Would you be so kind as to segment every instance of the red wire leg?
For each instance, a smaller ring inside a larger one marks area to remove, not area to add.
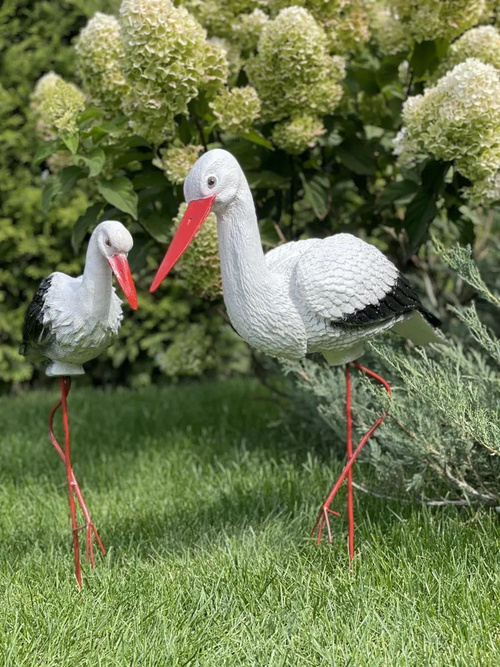
[[[323,526],[326,522],[328,535],[328,541],[332,543],[332,538],[328,515],[332,514],[340,516],[329,507],[344,481],[348,476],[354,463],[369,439],[381,424],[384,420],[388,413],[388,408],[383,413],[366,433],[362,437],[351,456],[348,460],[342,472],[327,498],[321,507],[310,535],[312,538],[317,531],[317,544],[321,544]],[[392,393],[391,387],[386,380],[379,375],[355,361],[354,364],[357,369],[372,378],[381,383],[390,397]],[[350,383],[349,381],[348,392],[348,401],[347,410],[350,411]],[[351,531],[354,527],[350,520],[349,531],[349,536],[351,540]],[[347,380],[347,371],[346,373],[346,382]]]
[[[70,464],[71,472],[71,485],[85,519],[86,539],[86,561],[90,561],[92,567],[95,567],[95,562],[93,550],[93,536],[94,534],[100,549],[105,556],[106,551],[103,545],[97,530],[92,520],[82,495],[80,488]],[[53,407],[50,413],[48,425],[49,429],[49,433],[52,444],[56,450],[64,464],[66,465],[66,458],[64,453],[55,436],[53,423],[55,414],[63,402],[61,398]],[[68,377],[68,388],[66,392],[66,397],[68,395],[71,383]]]
[[[72,528],[75,564],[75,573],[77,581],[79,587],[82,587],[82,579],[80,563],[78,529],[76,514],[76,509],[74,499],[74,491],[72,483],[73,476],[72,472],[70,456],[70,441],[69,424],[67,408],[67,396],[69,392],[71,384],[70,378],[60,377],[61,391],[61,397],[65,445],[64,450],[68,489],[69,502]]]
[[[348,522],[348,545],[349,557],[351,561],[354,557],[354,517],[353,494],[353,473],[352,468],[350,468],[347,477],[347,500]],[[347,446],[347,462],[349,462],[353,454],[352,431],[351,387],[350,365],[348,362],[345,368],[346,390],[346,424]]]

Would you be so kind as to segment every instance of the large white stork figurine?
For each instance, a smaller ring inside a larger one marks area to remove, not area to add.
[[[118,221],[107,221],[98,225],[90,238],[83,275],[75,278],[60,272],[53,273],[42,281],[26,313],[23,331],[23,343],[20,350],[30,361],[47,363],[46,375],[60,377],[61,399],[52,409],[49,418],[49,432],[52,443],[66,466],[67,479],[73,538],[76,576],[78,585],[82,586],[75,495],[84,516],[86,536],[86,558],[94,567],[93,542],[94,535],[103,554],[105,550],[85,504],[71,465],[69,423],[67,409],[67,397],[70,389],[72,376],[84,374],[83,364],[96,357],[110,345],[118,333],[122,317],[121,301],[117,296],[111,281],[113,272],[132,308],[137,309],[137,296],[127,257],[133,245],[132,237],[125,227]],[[62,404],[65,441],[64,452],[55,437],[53,426],[54,414]]]
[[[381,331],[391,329],[419,344],[440,340],[434,329],[439,321],[424,309],[417,295],[397,269],[377,248],[349,234],[338,234],[325,239],[311,239],[283,244],[264,255],[261,243],[253,199],[246,178],[236,159],[225,150],[215,149],[204,154],[193,167],[184,184],[184,194],[189,206],[151,286],[151,292],[156,289],[188,246],[211,210],[216,213],[224,299],[230,319],[238,333],[252,346],[272,356],[298,359],[310,352],[321,352],[331,364],[345,364],[347,399],[347,465],[321,508],[311,535],[317,530],[319,544],[325,523],[331,540],[329,514],[338,514],[331,509],[332,501],[346,476],[348,483],[349,555],[354,556],[354,532],[352,478],[351,468],[362,448],[385,417],[385,412],[362,438],[354,452],[352,446],[350,364],[380,382],[390,394],[390,387],[384,379],[358,363],[365,341]]]

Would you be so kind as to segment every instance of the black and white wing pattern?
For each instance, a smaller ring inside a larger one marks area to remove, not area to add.
[[[411,312],[418,311],[429,323],[435,327],[440,326],[440,321],[423,307],[419,297],[402,273],[398,273],[397,279],[395,284],[389,292],[383,298],[374,305],[367,305],[363,310],[357,311],[345,317],[343,321],[347,324],[358,325],[369,324],[374,322],[392,318],[399,315]]]
[[[23,327],[23,341],[20,347],[20,353],[29,357],[34,351],[38,352],[38,356],[43,356],[41,348],[51,333],[51,329],[50,325],[44,324],[44,318],[47,308],[46,300],[52,284],[53,274],[52,274],[42,280],[26,312]]]
[[[417,294],[398,270],[376,247],[348,234],[343,233],[325,239],[315,244],[302,255],[297,263],[296,278],[297,290],[310,309],[326,320],[344,325],[358,326],[369,325],[397,318],[416,310],[436,321],[423,307]]]

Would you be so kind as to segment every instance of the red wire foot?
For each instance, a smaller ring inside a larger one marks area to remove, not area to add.
[[[65,429],[65,446],[69,450],[69,424],[67,418],[67,410],[66,399],[71,386],[71,378],[61,378],[61,398],[53,407],[49,416],[49,433],[52,444],[66,466],[68,475],[68,489],[70,497],[70,507],[72,518],[72,527],[75,555],[75,568],[77,581],[81,588],[82,583],[79,559],[79,552],[78,531],[85,529],[86,542],[85,557],[86,562],[90,561],[91,567],[95,568],[95,563],[93,538],[95,537],[99,548],[104,556],[106,551],[98,532],[92,520],[70,462],[68,466],[66,456],[55,436],[53,423],[55,414],[60,406],[63,405],[63,422]],[[86,523],[82,526],[76,526],[76,513],[74,513],[74,503],[71,498],[75,495]]]
[[[332,541],[332,533],[329,519],[328,514],[338,517],[342,516],[339,513],[331,509],[329,506],[323,505],[320,510],[317,516],[316,521],[310,534],[310,537],[314,537],[314,536],[317,531],[317,538],[316,542],[319,547],[321,543],[322,536],[324,527],[326,524],[328,536],[328,541],[331,545]]]

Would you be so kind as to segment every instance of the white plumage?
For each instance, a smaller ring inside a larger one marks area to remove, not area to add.
[[[83,275],[75,278],[56,271],[43,280],[27,312],[23,332],[23,344],[20,351],[33,361],[50,361],[45,372],[50,376],[64,376],[84,374],[82,365],[102,353],[112,342],[118,333],[123,316],[121,303],[112,284],[112,270],[117,276],[119,281],[124,281],[123,288],[133,307],[137,305],[135,292],[130,274],[126,258],[133,245],[132,237],[125,227],[118,221],[109,221],[99,224],[90,238]]]
[[[323,352],[331,363],[340,364],[354,360],[362,354],[364,342],[377,333],[392,328],[410,338],[415,329],[417,343],[439,341],[432,324],[438,321],[424,309],[418,297],[395,266],[375,247],[349,234],[340,234],[324,239],[312,239],[284,244],[264,255],[262,248],[253,200],[245,177],[237,161],[228,152],[217,149],[208,152],[197,161],[186,180],[184,188],[187,201],[195,205],[211,200],[211,207],[217,216],[219,244],[224,299],[231,322],[240,335],[252,346],[272,356],[299,358],[310,352]],[[154,290],[184,249],[200,226],[188,209],[183,220],[190,229],[177,250],[175,239],[152,285]],[[397,325],[407,324],[401,331]]]

